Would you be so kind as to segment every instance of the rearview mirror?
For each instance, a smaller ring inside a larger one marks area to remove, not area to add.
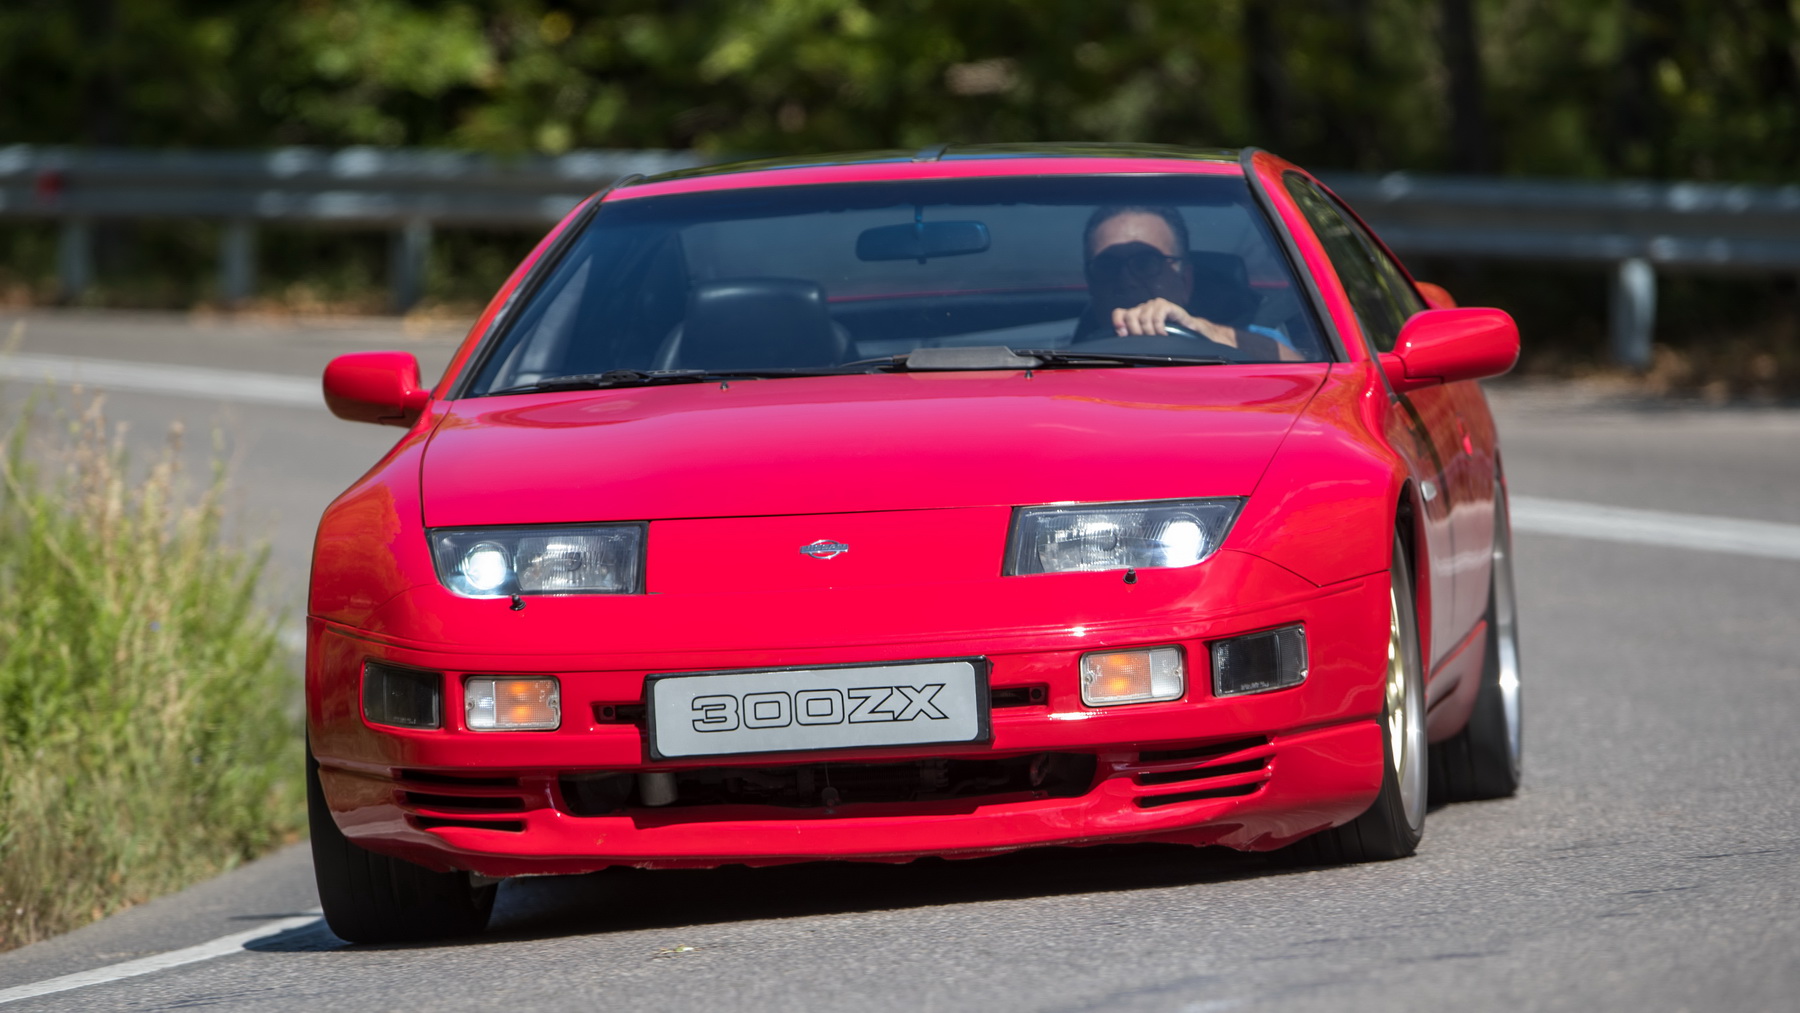
[[[336,357],[326,367],[323,377],[323,390],[327,405],[334,415],[344,419],[407,427],[417,420],[430,399],[429,391],[422,387],[418,362],[412,354],[397,350],[348,354]]]
[[[1394,351],[1379,355],[1382,367],[1395,391],[1406,391],[1436,384],[1498,376],[1510,371],[1519,356],[1520,342],[1516,324],[1507,312],[1490,308],[1427,309],[1412,316],[1401,329]]]
[[[859,234],[856,245],[856,256],[863,261],[885,261],[915,259],[922,262],[930,258],[973,254],[987,251],[992,240],[985,223],[978,221],[943,221],[939,222],[920,222],[866,229]]]

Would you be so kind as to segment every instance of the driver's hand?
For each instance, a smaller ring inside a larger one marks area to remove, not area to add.
[[[1190,314],[1177,304],[1165,298],[1155,298],[1134,307],[1115,309],[1112,314],[1112,322],[1116,336],[1147,335],[1166,335],[1166,324],[1171,323],[1199,334],[1217,343],[1236,348],[1238,344],[1236,329]]]

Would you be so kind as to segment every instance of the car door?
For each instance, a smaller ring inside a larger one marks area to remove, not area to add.
[[[1429,599],[1426,603],[1429,667],[1433,669],[1460,640],[1467,629],[1459,599],[1455,514],[1461,492],[1457,481],[1463,470],[1455,398],[1443,385],[1394,396],[1386,437],[1406,457],[1422,502]],[[1325,250],[1345,290],[1371,357],[1393,350],[1405,320],[1427,307],[1405,274],[1347,210],[1315,182],[1298,172],[1289,172],[1283,181]]]
[[[1453,620],[1449,625],[1459,643],[1475,629],[1487,609],[1494,514],[1493,502],[1495,469],[1493,427],[1481,390],[1473,380],[1418,389],[1400,397],[1400,403],[1414,406],[1427,428],[1431,445],[1439,456],[1442,478],[1440,491],[1445,502],[1455,555],[1448,561],[1453,571]],[[1354,214],[1327,192],[1336,210],[1366,246],[1385,282],[1383,291],[1411,297],[1400,303],[1408,316],[1427,307],[1407,271]],[[1455,644],[1446,641],[1442,650],[1449,651]],[[1391,345],[1378,350],[1392,351]]]

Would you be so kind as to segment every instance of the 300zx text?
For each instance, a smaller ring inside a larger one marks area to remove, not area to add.
[[[781,691],[698,696],[692,700],[693,728],[700,732],[724,732],[740,729],[784,728],[793,725],[833,725],[849,723],[902,722],[948,719],[933,699],[946,687],[942,682],[920,686],[893,686],[803,690],[792,693]]]

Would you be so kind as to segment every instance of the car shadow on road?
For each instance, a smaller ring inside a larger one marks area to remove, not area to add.
[[[1036,849],[972,860],[923,859],[900,865],[840,862],[818,862],[762,868],[734,866],[705,870],[657,870],[613,869],[589,875],[521,878],[502,883],[490,929],[479,936],[424,945],[455,946],[798,917],[1202,885],[1307,871],[1269,858],[1217,848],[1140,844]],[[260,951],[313,951],[336,948],[321,943],[322,926],[260,941],[253,946]]]

